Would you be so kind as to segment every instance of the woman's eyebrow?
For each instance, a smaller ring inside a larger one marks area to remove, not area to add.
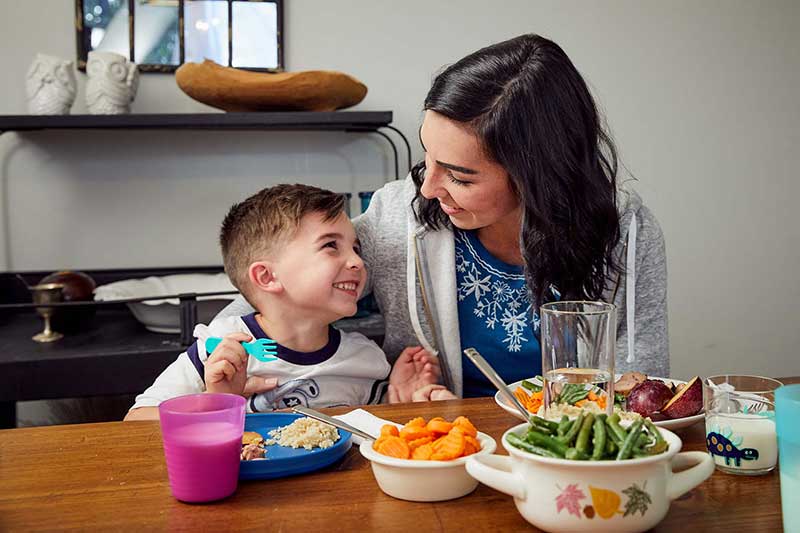
[[[476,170],[451,164],[436,160],[436,163],[443,167],[460,173],[473,175],[478,174],[478,171]]]

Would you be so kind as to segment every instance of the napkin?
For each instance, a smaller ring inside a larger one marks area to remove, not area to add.
[[[380,434],[381,427],[386,424],[395,425],[399,429],[403,425],[380,418],[362,409],[356,409],[342,415],[336,415],[332,417],[340,420],[377,438]],[[354,444],[359,445],[366,439],[354,434],[352,437]]]

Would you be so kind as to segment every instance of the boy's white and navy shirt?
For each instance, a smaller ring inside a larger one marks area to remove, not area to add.
[[[250,397],[247,403],[247,412],[268,412],[300,405],[316,408],[359,405],[379,402],[388,384],[388,376],[391,369],[384,353],[375,343],[359,333],[341,331],[330,326],[328,344],[316,352],[298,352],[278,344],[276,361],[262,362],[253,357],[248,358],[247,371],[248,377],[254,375],[277,378],[279,384],[273,390]],[[209,355],[205,349],[205,340],[210,337],[221,337],[234,332],[245,332],[257,339],[268,337],[259,325],[254,313],[240,317],[229,317],[213,321],[209,326],[199,325],[194,329],[195,342],[161,373],[151,386],[136,398],[133,408],[157,406],[163,401],[177,396],[205,391],[204,364]]]

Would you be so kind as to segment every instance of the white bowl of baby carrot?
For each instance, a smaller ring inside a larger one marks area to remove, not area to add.
[[[373,473],[379,486],[386,494],[399,499],[423,502],[443,501],[458,498],[470,493],[477,487],[478,481],[467,473],[464,465],[468,456],[487,455],[495,452],[496,442],[492,437],[478,431],[466,417],[458,417],[450,422],[438,416],[429,420],[417,417],[400,428],[393,425],[384,425],[377,441],[364,441],[360,446],[360,453],[371,462]]]

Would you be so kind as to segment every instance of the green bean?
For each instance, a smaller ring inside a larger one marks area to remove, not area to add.
[[[603,419],[598,416],[594,421],[593,426],[594,435],[593,438],[593,452],[591,458],[593,460],[601,460],[604,454],[606,441],[606,427]]]
[[[544,433],[548,435],[552,435],[554,433],[550,428],[545,426],[541,426],[533,422],[531,418],[530,425],[531,423],[530,428],[541,433]]]
[[[567,449],[567,445],[548,435],[533,430],[529,430],[525,438],[528,443],[545,448],[557,454],[558,456],[563,458]]]
[[[539,392],[542,390],[542,386],[536,384],[532,382],[527,380],[523,380],[521,383],[522,387],[533,392]]]
[[[613,432],[606,431],[607,438],[606,443],[606,454],[610,456],[615,456],[618,450],[618,446],[613,439]]]
[[[557,399],[557,403],[565,403],[571,405],[583,399],[587,396],[589,391],[585,389],[583,385],[575,384],[566,384]]]
[[[606,433],[609,441],[613,442],[617,447],[622,444],[624,440],[619,437],[611,428],[609,420],[610,420],[610,417],[605,420],[606,429]]]
[[[585,415],[582,410],[579,415],[570,427],[563,437],[557,437],[558,440],[566,444],[571,444],[578,434],[583,422]]]
[[[582,424],[580,431],[577,438],[575,447],[579,452],[588,453],[589,438],[591,433],[594,422],[594,416],[592,413],[588,413]]]
[[[525,451],[546,457],[557,458],[561,457],[547,449],[529,443],[523,440],[515,434],[511,433],[507,437],[509,444]]]
[[[668,444],[660,432],[651,419],[648,418],[644,420],[645,426],[648,430],[655,438],[655,443],[649,448],[649,453],[654,454],[662,453],[664,451],[668,448]]]
[[[565,454],[565,458],[571,460],[588,460],[589,456],[586,454],[577,450],[575,447],[571,447],[567,449]]]
[[[639,418],[631,425],[627,436],[619,450],[615,460],[621,460],[629,458],[633,450],[635,442],[637,441],[639,434],[643,425],[643,419]]]
[[[556,431],[558,427],[558,423],[551,421],[545,419],[537,416],[531,416],[531,422],[536,424],[536,425],[541,427],[545,427],[552,431]]]
[[[570,427],[571,423],[567,415],[563,415],[558,425],[557,431],[557,435],[560,437],[566,433]]]
[[[652,444],[650,437],[647,433],[641,432],[637,437],[634,443],[634,448],[645,448],[651,446]]]
[[[624,442],[628,435],[627,431],[622,428],[619,424],[620,417],[618,413],[613,413],[607,420],[609,429],[617,436],[618,444],[619,445]]]

